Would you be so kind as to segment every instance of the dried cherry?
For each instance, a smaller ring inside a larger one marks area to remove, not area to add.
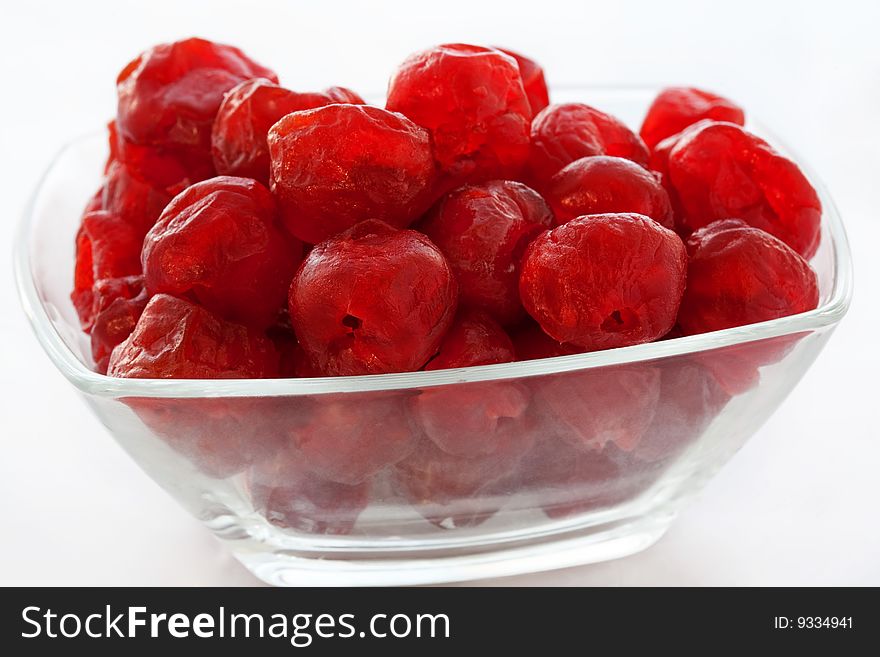
[[[535,412],[540,418],[541,433],[558,436],[571,445],[587,451],[598,451],[611,444],[624,451],[633,451],[653,420],[660,394],[660,371],[652,365],[632,364],[560,374],[534,380],[533,387],[536,404]]]
[[[368,219],[379,219],[399,228],[406,227],[422,213],[430,202],[435,173],[429,134],[403,115],[364,105],[338,104],[288,114],[270,129],[268,139],[271,167],[272,190],[278,199],[288,231],[307,243],[316,244]]]
[[[292,112],[310,109],[336,103],[364,104],[363,98],[346,88],[332,87],[322,92],[310,93],[299,93],[286,89],[267,79],[257,78],[242,82],[229,91],[224,98],[214,121],[212,132],[212,158],[217,172],[222,175],[249,177],[268,185],[270,165],[267,138],[269,129],[284,116]]]
[[[100,373],[106,373],[111,353],[115,347],[127,338],[133,330],[149,299],[143,284],[143,277],[139,275],[117,278],[103,279],[96,282],[93,289],[93,305],[94,319],[91,329],[91,348],[96,370]]]
[[[524,88],[530,107],[532,117],[549,105],[549,93],[542,67],[535,61],[509,49],[497,48],[515,59],[519,68]]]
[[[116,139],[116,158],[123,163],[129,172],[140,180],[173,196],[182,191],[190,185],[212,177],[216,175],[210,151],[192,148],[188,149],[150,145],[135,144],[119,135]]]
[[[71,297],[78,314],[83,331],[90,331],[96,314],[94,287],[97,281],[141,274],[140,253],[143,236],[140,227],[135,226],[116,215],[102,210],[85,213],[76,238],[76,245],[74,287]]]
[[[547,186],[545,195],[553,210],[558,225],[582,215],[610,213],[637,213],[650,217],[666,228],[674,227],[672,206],[667,192],[653,173],[627,159],[608,156],[592,156],[575,160],[553,176]]]
[[[292,447],[299,451],[307,468],[321,478],[346,485],[357,485],[386,467],[407,457],[413,449],[418,431],[411,418],[408,409],[409,393],[384,392],[356,395],[336,394],[313,397],[311,410],[305,423],[298,416],[288,431]]]
[[[492,181],[487,183],[462,187],[448,194],[437,203],[419,227],[442,251],[452,267],[460,286],[462,306],[486,310],[501,324],[511,324],[525,315],[519,298],[518,283],[520,263],[525,248],[537,235],[552,225],[553,216],[548,206],[538,193],[523,184],[511,181]]]
[[[426,389],[412,399],[413,414],[425,433],[436,445],[449,454],[469,457],[489,454],[504,448],[504,444],[512,440],[509,434],[522,431],[522,425],[529,402],[529,391],[524,385],[509,381],[493,381],[443,386]],[[426,370],[466,367],[508,362],[514,361],[514,350],[510,339],[500,326],[484,313],[465,311],[458,316],[441,344],[439,354],[426,365]]]
[[[396,230],[382,221],[366,221],[338,236],[316,246],[304,260],[290,287],[289,304],[293,327],[313,366],[326,375],[350,375],[413,371],[420,369],[436,352],[454,317],[457,303],[457,283],[444,255],[423,234],[410,230]]]
[[[520,293],[525,308],[547,334],[557,341],[576,345],[588,351],[632,345],[657,340],[673,327],[684,287],[687,265],[685,247],[678,236],[647,217],[636,214],[603,214],[580,217],[539,236],[525,251],[520,279]]]
[[[449,529],[478,525],[496,513],[505,500],[502,487],[533,444],[533,433],[524,426],[522,431],[511,432],[497,450],[488,455],[474,456],[459,456],[446,453],[429,440],[419,443],[408,457],[395,464],[391,471],[393,489],[408,501],[425,518],[440,528]]]
[[[527,502],[531,506],[535,499],[549,518],[558,519],[602,509],[631,499],[648,488],[657,479],[658,473],[652,469],[619,458],[619,452],[610,445],[602,451],[584,451],[573,447],[551,434],[542,437],[531,452],[523,458],[516,472],[510,479],[513,493],[530,492]]]
[[[131,407],[152,433],[184,458],[202,474],[215,479],[224,479],[244,471],[253,464],[265,461],[283,446],[283,441],[267,418],[271,418],[276,403],[273,398],[242,397],[198,398],[153,398],[126,398],[125,403]]]
[[[274,525],[311,534],[344,535],[350,533],[360,514],[368,503],[370,486],[368,482],[351,486],[328,481],[317,476],[306,467],[303,453],[286,447],[271,457],[255,464],[247,473],[247,486],[254,509]]]
[[[117,80],[118,104],[116,126],[122,138],[134,144],[158,146],[186,151],[192,150],[209,153],[212,123],[225,93],[243,80],[260,77],[278,81],[274,73],[250,59],[237,48],[197,38],[158,45],[142,53],[121,71]]]
[[[549,182],[550,178],[571,162],[587,156],[606,155],[629,159],[645,167],[649,160],[649,151],[640,138],[615,117],[584,104],[574,103],[549,105],[533,119],[531,126],[531,143],[529,159],[529,175],[540,190]]]
[[[388,90],[386,109],[403,114],[430,132],[433,139],[435,157],[445,178],[444,189],[451,189],[467,182],[479,182],[499,178],[518,178],[528,158],[530,108],[519,66],[514,58],[496,49],[464,44],[445,44],[413,54],[402,63],[391,79]]]
[[[278,220],[276,204],[268,189],[253,179],[219,176],[189,187],[170,203],[144,240],[142,258],[146,286],[150,294],[164,293],[188,297],[228,320],[265,327],[271,324],[285,304],[288,287],[301,257],[301,245],[286,233]]]
[[[647,462],[670,461],[701,437],[706,428],[728,403],[731,396],[718,381],[712,371],[693,358],[675,357],[659,362],[660,375],[659,398],[653,420],[644,432],[633,453],[636,457]]]
[[[143,181],[134,176],[127,166],[121,162],[115,161],[110,164],[106,172],[102,196],[102,208],[126,221],[138,230],[142,238],[154,224],[172,197],[166,190]]]
[[[113,350],[108,367],[108,375],[125,378],[180,379],[210,379],[267,378],[277,375],[278,355],[270,341],[259,332],[241,325],[225,321],[203,308],[188,301],[164,294],[152,296],[130,336]]]
[[[442,341],[438,353],[425,365],[425,370],[437,370],[509,362],[514,360],[513,344],[503,328],[488,315],[482,311],[463,310],[457,316]]]
[[[688,281],[677,320],[685,334],[690,335],[760,322],[811,310],[818,305],[818,287],[816,274],[801,256],[776,237],[735,218],[715,222],[696,231],[688,240]]]
[[[648,110],[640,131],[640,136],[648,147],[652,149],[661,141],[680,132],[691,125],[705,119],[744,125],[745,117],[743,110],[728,99],[700,89],[689,87],[670,87],[662,90],[657,96]]]
[[[668,156],[669,181],[674,188],[681,203],[680,231],[685,235],[716,220],[734,217],[776,236],[806,258],[812,257],[818,247],[820,236],[821,203],[813,187],[794,162],[779,154],[765,141],[730,123],[704,122],[680,135]]]

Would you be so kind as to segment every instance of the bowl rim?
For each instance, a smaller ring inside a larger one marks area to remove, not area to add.
[[[836,325],[845,314],[851,302],[853,283],[851,249],[840,214],[826,187],[807,162],[759,122],[750,118],[749,126],[796,162],[817,190],[823,206],[822,220],[831,240],[833,261],[831,293],[826,301],[811,311],[763,322],[696,335],[600,351],[534,360],[442,370],[334,377],[262,379],[130,379],[111,377],[93,371],[69,348],[54,325],[40,296],[32,267],[31,240],[37,203],[51,174],[61,158],[88,140],[95,138],[96,132],[82,135],[66,143],[55,155],[41,176],[26,206],[16,232],[14,247],[14,269],[20,300],[36,337],[54,364],[69,381],[86,394],[110,398],[131,397],[183,398],[223,397],[274,397],[417,389],[454,384],[517,379],[618,365],[696,353]],[[646,94],[656,91],[658,87],[591,85],[575,87],[583,92]],[[559,88],[570,91],[576,88],[567,85]]]

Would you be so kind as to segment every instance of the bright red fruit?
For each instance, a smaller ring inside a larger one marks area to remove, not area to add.
[[[71,297],[78,314],[83,330],[90,332],[97,310],[94,306],[95,297],[93,288],[98,281],[140,274],[140,253],[143,236],[140,227],[135,226],[116,215],[100,210],[86,213],[83,218],[76,240],[76,259],[73,291]]]
[[[93,289],[93,308],[95,315],[90,337],[92,354],[98,373],[106,373],[111,353],[115,347],[127,338],[133,330],[149,299],[144,287],[142,276],[127,276],[120,278],[104,279],[97,281]]]
[[[500,381],[451,385],[425,389],[412,400],[413,413],[427,436],[446,453],[462,456],[476,456],[492,453],[504,447],[504,443],[512,440],[509,433],[522,431],[522,425],[529,402],[528,388],[515,382]],[[460,314],[442,342],[438,355],[428,363],[425,370],[434,370],[509,362],[514,361],[514,350],[510,339],[500,326],[486,314],[466,311]]]
[[[592,156],[575,160],[552,177],[546,189],[545,195],[553,210],[557,225],[583,215],[610,213],[636,213],[650,217],[666,228],[673,229],[673,213],[668,194],[654,174],[631,161],[623,158],[607,156]]]
[[[453,320],[457,303],[457,286],[452,272],[442,253],[423,234],[410,230],[397,231],[383,222],[367,221],[315,247],[308,255],[294,278],[289,292],[289,304],[293,327],[313,366],[326,375],[351,375],[414,371],[420,369],[437,351],[442,339]]]
[[[681,134],[668,156],[669,179],[682,205],[683,215],[678,218],[681,232],[687,234],[719,219],[736,217],[755,227],[773,234],[808,259],[815,253],[820,237],[821,203],[813,187],[794,162],[776,152],[769,144],[732,123],[706,122]]]
[[[278,199],[287,227],[292,234],[310,244],[316,244],[368,219],[379,219],[399,228],[406,227],[427,208],[435,176],[429,134],[403,115],[364,105],[340,104],[288,114],[270,129],[268,139],[271,167],[272,190]]]
[[[140,180],[173,196],[182,191],[191,184],[216,176],[210,151],[204,149],[172,147],[136,144],[119,135],[114,138],[111,133],[111,138],[115,139],[115,160],[124,164],[128,171]]]
[[[322,92],[308,93],[299,93],[286,89],[267,79],[259,78],[243,81],[226,94],[214,121],[212,133],[212,157],[217,172],[222,175],[249,177],[268,185],[270,166],[267,138],[269,130],[279,119],[292,112],[316,108],[336,103],[364,104],[363,98],[348,89],[332,87]]]
[[[500,48],[498,49],[515,59],[519,67],[525,92],[531,109],[531,115],[534,116],[549,104],[549,94],[542,67],[535,61],[516,52],[506,49]]]
[[[723,121],[740,125],[744,125],[745,119],[743,110],[728,99],[700,89],[688,87],[671,87],[662,90],[649,108],[643,122],[640,132],[641,137],[648,147],[653,149],[655,145],[664,139],[680,132],[689,126],[701,120]]]
[[[740,220],[730,219],[715,222],[695,232],[688,240],[688,282],[679,313],[678,322],[685,334],[690,335],[760,322],[811,310],[818,305],[818,287],[816,274],[802,257],[777,238]]]
[[[162,294],[153,297],[147,305],[130,336],[112,351],[107,375],[126,378],[211,379],[267,378],[277,375],[278,356],[269,340],[260,333],[246,327],[223,320],[201,307],[187,301]]]
[[[659,339],[673,327],[684,287],[687,263],[685,248],[678,236],[647,217],[636,214],[605,214],[580,217],[539,236],[529,247],[523,259],[520,287],[521,298],[526,309],[548,335],[560,342],[571,343],[588,351],[633,345]]]
[[[523,184],[510,181],[493,181],[487,183],[462,187],[450,193],[439,201],[419,226],[446,256],[460,285],[462,306],[485,310],[503,324],[510,324],[522,318],[524,313],[519,297],[518,282],[520,263],[525,248],[539,234],[552,225],[553,217],[549,207],[539,194]]]
[[[529,159],[530,176],[540,189],[561,169],[572,162],[584,157],[599,155],[607,155],[629,159],[645,167],[649,160],[649,151],[640,138],[615,117],[584,104],[568,103],[548,106],[533,119],[531,126],[531,145]]]
[[[480,311],[465,310],[460,312],[441,343],[438,354],[425,365],[425,370],[434,370],[475,366],[514,361],[513,345],[508,335],[491,317]]]
[[[114,162],[109,165],[106,173],[102,196],[102,209],[120,217],[137,229],[142,238],[154,224],[172,197],[167,191],[140,180],[134,176],[127,166],[120,162]]]
[[[167,207],[144,241],[142,259],[146,286],[150,294],[164,293],[188,297],[228,320],[265,327],[271,324],[285,305],[288,287],[301,258],[301,245],[286,233],[278,220],[275,202],[268,189],[255,180],[221,176],[193,185],[177,196]]]
[[[405,60],[394,74],[389,84],[386,106],[388,110],[402,113],[430,132],[433,139],[435,157],[446,179],[445,188],[450,189],[466,182],[480,182],[497,178],[518,178],[528,158],[529,124],[532,114],[517,60],[496,49],[463,44],[445,44],[416,53]]]
[[[121,71],[117,80],[118,101],[117,126],[122,137],[135,144],[209,152],[212,123],[225,93],[243,80],[260,77],[278,81],[274,73],[251,60],[237,48],[196,38],[158,45],[142,53]]]
[[[94,312],[93,308],[94,296],[93,287],[95,282],[91,241],[87,232],[81,224],[75,239],[74,287],[70,297],[78,316],[81,329],[86,332],[90,331],[94,320]]]

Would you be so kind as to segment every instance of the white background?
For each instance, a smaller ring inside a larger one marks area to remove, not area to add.
[[[719,585],[880,584],[880,432],[877,428],[880,306],[880,50],[877,44],[880,4],[875,1],[694,3],[650,0],[643,2],[415,2],[183,1],[45,2],[29,1],[0,4],[0,362],[4,371],[0,380],[0,585],[252,585],[258,582],[122,453],[37,346],[20,311],[10,272],[13,230],[30,190],[55,150],[73,136],[100,128],[115,111],[114,82],[117,71],[135,54],[151,44],[194,34],[232,43],[277,70],[286,86],[306,91],[334,84],[365,90],[383,89],[390,71],[408,52],[442,41],[464,41],[505,45],[538,58],[553,83],[686,83],[715,89],[737,100],[807,158],[832,191],[850,233],[856,262],[856,295],[851,311],[823,354],[781,409],[685,512],[663,540],[643,554],[604,564],[500,580],[492,584]]]

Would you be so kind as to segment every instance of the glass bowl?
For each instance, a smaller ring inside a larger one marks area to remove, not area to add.
[[[851,292],[850,252],[842,223],[823,185],[805,168],[820,195],[824,209],[821,247],[812,261],[820,282],[820,306],[813,311],[754,325],[601,352],[453,370],[334,378],[259,380],[145,380],[109,378],[93,372],[87,336],[81,333],[69,295],[73,278],[73,248],[80,212],[98,184],[107,145],[102,134],[74,140],[58,154],[36,190],[17,237],[16,268],[22,303],[41,345],[115,438],[141,468],[230,547],[238,559],[264,582],[287,585],[390,585],[432,583],[490,577],[570,566],[625,556],[648,547],[662,536],[681,508],[775,411],[811,364],[848,308]],[[554,101],[582,100],[638,125],[655,89],[580,88],[555,90]],[[428,436],[455,447],[456,456],[437,449]],[[488,453],[461,453],[459,446],[478,445]],[[785,150],[759,126],[748,126]]]

